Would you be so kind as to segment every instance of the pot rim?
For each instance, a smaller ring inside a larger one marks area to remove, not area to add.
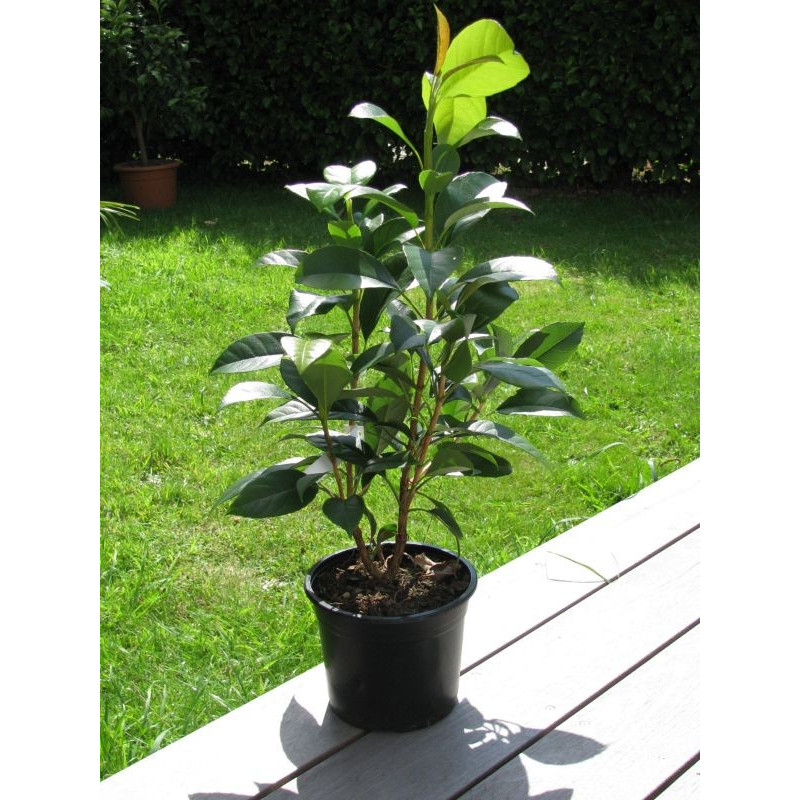
[[[182,165],[181,161],[177,159],[154,159],[147,163],[143,163],[139,161],[131,161],[119,162],[112,167],[115,172],[129,172],[145,170],[158,170],[173,169]]]
[[[435,550],[446,554],[456,559],[468,569],[470,576],[470,581],[464,592],[446,604],[436,608],[404,615],[376,616],[350,612],[336,607],[321,598],[312,587],[313,578],[325,562],[347,554],[357,553],[357,547],[344,548],[329,554],[320,559],[307,571],[304,582],[304,591],[312,604],[340,618],[357,619],[367,624],[380,625],[408,625],[418,621],[439,615],[467,602],[476,590],[478,577],[474,566],[465,558],[445,548],[420,542],[408,542],[406,546]]]

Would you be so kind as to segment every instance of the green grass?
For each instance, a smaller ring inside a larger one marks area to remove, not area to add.
[[[112,287],[101,291],[101,689],[102,695],[101,772],[109,775],[317,663],[320,658],[313,615],[301,591],[304,572],[318,557],[349,544],[318,511],[318,502],[293,517],[259,521],[233,519],[212,504],[233,479],[296,453],[297,442],[279,442],[287,428],[259,427],[265,409],[249,403],[216,414],[217,403],[236,378],[207,375],[214,358],[235,338],[260,330],[282,330],[292,275],[287,269],[252,269],[256,257],[277,247],[316,247],[326,242],[324,223],[307,204],[282,189],[248,187],[185,189],[175,210],[145,213],[139,223],[123,221],[124,235],[101,237],[101,274]],[[483,574],[650,483],[652,466],[660,477],[699,456],[699,205],[696,197],[609,195],[542,195],[527,198],[537,216],[495,211],[465,239],[470,264],[497,255],[534,254],[553,262],[564,285],[517,284],[523,298],[500,321],[517,333],[557,320],[585,320],[587,329],[577,355],[560,373],[586,412],[586,420],[514,417],[502,419],[530,438],[554,464],[549,472],[515,451],[502,451],[514,464],[515,475],[504,480],[442,479],[440,496],[454,509],[466,534],[463,551]],[[452,546],[444,530],[433,526],[415,531],[438,544]]]

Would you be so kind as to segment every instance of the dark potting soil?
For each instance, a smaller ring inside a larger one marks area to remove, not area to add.
[[[470,581],[469,571],[459,561],[429,562],[425,565],[414,561],[407,553],[393,583],[373,579],[357,558],[353,562],[336,565],[318,575],[313,588],[318,596],[335,607],[349,612],[372,616],[399,616],[436,609],[454,600],[466,590]]]

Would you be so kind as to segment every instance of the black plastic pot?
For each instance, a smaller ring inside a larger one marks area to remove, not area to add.
[[[339,609],[322,600],[314,590],[316,576],[333,565],[353,560],[354,549],[348,549],[331,555],[318,562],[307,574],[304,587],[317,615],[328,684],[330,707],[342,720],[366,730],[405,731],[426,727],[446,716],[456,704],[459,681],[463,626],[468,601],[477,587],[477,575],[473,566],[461,557],[460,562],[469,570],[470,580],[468,587],[457,599],[437,609],[404,616],[375,617],[356,614]],[[412,555],[424,551],[435,560],[458,558],[454,553],[438,547],[409,543],[406,549]]]

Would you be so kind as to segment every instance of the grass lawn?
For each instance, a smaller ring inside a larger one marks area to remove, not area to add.
[[[285,268],[252,268],[259,255],[279,247],[314,248],[327,242],[324,222],[309,205],[283,189],[247,187],[184,188],[174,210],[144,213],[140,222],[123,222],[124,236],[101,235],[101,275],[111,286],[101,291],[101,772],[108,776],[320,661],[314,615],[302,592],[303,574],[316,559],[349,543],[319,511],[320,500],[293,517],[259,521],[234,519],[212,504],[234,479],[298,453],[297,443],[280,441],[287,427],[258,427],[268,406],[249,403],[216,412],[217,404],[236,376],[208,376],[215,357],[233,340],[252,332],[287,329],[284,317],[294,274]],[[586,321],[585,337],[577,354],[559,373],[582,406],[587,419],[506,417],[500,419],[528,437],[554,464],[549,472],[513,448],[501,451],[514,465],[515,475],[497,482],[455,477],[440,481],[442,500],[455,509],[464,532],[463,552],[483,574],[634,492],[699,456],[699,198],[624,194],[524,196],[511,185],[510,194],[527,200],[536,216],[496,210],[464,237],[469,265],[500,255],[535,255],[553,262],[563,281],[561,287],[542,282],[515,284],[523,298],[498,320],[517,334],[554,321]],[[453,545],[443,527],[418,528],[415,535],[448,547]]]

